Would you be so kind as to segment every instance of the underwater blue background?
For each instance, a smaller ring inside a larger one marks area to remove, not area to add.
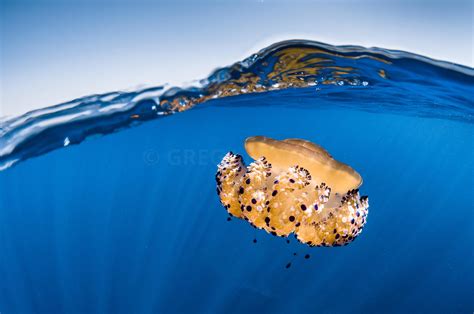
[[[471,313],[474,308],[474,226],[472,198],[474,185],[474,104],[472,99],[474,69],[401,51],[353,46],[335,46],[303,39],[275,43],[243,60],[216,70],[204,79],[186,87],[161,86],[87,96],[11,118],[0,118],[0,313],[402,313]],[[363,233],[349,246],[312,248],[295,241],[275,237],[250,227],[245,221],[229,219],[216,194],[216,165],[229,150],[243,155],[248,165],[251,161],[243,147],[244,139],[257,134],[279,139],[301,138],[323,145],[335,158],[353,167],[364,179],[360,195],[369,195],[369,216]]]
[[[301,97],[302,88],[211,100],[190,110],[102,137],[95,136],[81,143],[24,161],[0,173],[0,313],[112,312],[116,313],[169,312],[208,313],[292,313],[471,313],[473,309],[473,221],[472,202],[474,163],[472,144],[474,127],[470,122],[395,113],[380,109],[365,110],[354,106],[333,106],[312,88],[313,97]],[[337,159],[349,164],[365,179],[360,193],[369,195],[370,205],[367,225],[356,241],[345,247],[309,248],[291,239],[290,243],[252,228],[245,222],[235,219],[230,221],[216,194],[214,176],[217,164],[228,150],[243,154],[245,162],[251,162],[242,145],[246,137],[260,134],[280,139],[298,137],[320,143]]]

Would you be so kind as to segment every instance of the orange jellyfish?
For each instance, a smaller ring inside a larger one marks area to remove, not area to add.
[[[368,196],[360,197],[358,189],[362,183],[362,177],[349,166],[336,160],[322,147],[309,141],[298,139],[287,139],[280,141],[261,136],[246,138],[245,149],[254,160],[247,168],[241,156],[230,152],[226,154],[218,166],[216,177],[217,191],[222,204],[232,216],[247,220],[252,226],[277,236],[286,237],[293,233],[299,241],[311,246],[337,246],[346,245],[354,240],[361,232],[366,222],[368,211]]]

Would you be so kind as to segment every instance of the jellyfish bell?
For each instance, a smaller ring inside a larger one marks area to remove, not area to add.
[[[247,138],[245,142],[245,148],[250,157],[257,159],[263,155],[271,164],[280,168],[287,169],[292,166],[297,165],[306,169],[310,172],[315,183],[325,182],[331,189],[333,193],[344,193],[350,190],[358,188],[362,183],[362,178],[356,171],[349,166],[336,160],[322,147],[308,141],[297,139],[289,139],[280,141],[261,136]]]
[[[322,147],[309,141],[298,139],[287,139],[280,141],[261,136],[246,138],[245,148],[249,156],[255,160],[246,168],[240,155],[228,153],[219,165],[216,177],[217,189],[221,202],[231,215],[244,219],[257,228],[265,230],[273,235],[285,237],[294,232],[298,240],[311,246],[336,246],[348,244],[359,235],[365,223],[368,210],[368,198],[359,196],[358,189],[362,183],[362,177],[349,166],[336,160]]]

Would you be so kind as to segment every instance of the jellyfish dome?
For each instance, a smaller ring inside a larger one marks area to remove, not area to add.
[[[322,147],[309,141],[298,139],[286,139],[281,141],[261,136],[246,138],[245,147],[247,154],[255,160],[247,167],[240,155],[228,152],[218,166],[216,177],[217,191],[222,204],[230,215],[247,221],[256,228],[262,229],[275,236],[286,237],[293,233],[299,241],[310,246],[337,246],[346,245],[354,240],[361,232],[366,222],[368,211],[368,196],[360,197],[358,189],[362,183],[362,177],[349,166],[336,160]]]

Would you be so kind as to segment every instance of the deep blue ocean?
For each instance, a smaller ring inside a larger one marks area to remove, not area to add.
[[[472,313],[474,309],[474,138],[473,69],[401,52],[355,47],[335,47],[313,42],[287,42],[274,45],[233,66],[217,70],[198,87],[182,88],[157,87],[133,92],[119,92],[90,96],[0,122],[0,287],[0,314],[13,313]],[[362,234],[349,246],[312,248],[295,241],[274,237],[235,218],[230,221],[216,194],[215,167],[229,150],[243,155],[247,165],[251,160],[242,146],[246,138],[257,134],[279,139],[302,138],[322,145],[337,159],[356,169],[364,179],[360,192],[370,197],[368,221]]]

